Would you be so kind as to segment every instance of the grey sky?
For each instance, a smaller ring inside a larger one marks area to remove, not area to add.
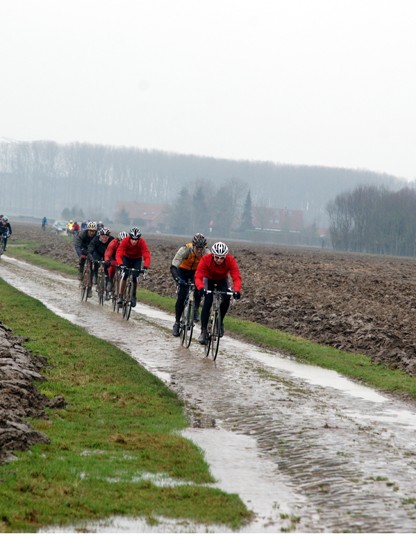
[[[0,137],[16,140],[46,139],[61,142],[75,141],[110,144],[236,159],[258,159],[283,163],[361,168],[384,172],[411,179],[416,179],[416,0],[1,0],[0,5]]]

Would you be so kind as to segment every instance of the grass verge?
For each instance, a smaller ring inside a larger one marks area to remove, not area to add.
[[[52,313],[40,302],[22,293],[0,280],[0,320],[16,334],[27,338],[26,347],[36,354],[47,357],[49,364],[44,373],[47,380],[39,384],[40,391],[50,397],[63,395],[69,405],[63,410],[48,410],[48,419],[30,420],[33,426],[48,436],[50,444],[36,444],[27,452],[18,453],[19,460],[2,465],[0,469],[0,532],[33,532],[46,525],[66,525],[118,515],[146,518],[154,523],[162,516],[205,524],[222,524],[232,528],[239,528],[251,515],[237,495],[227,494],[209,485],[214,481],[200,449],[177,433],[188,425],[181,402],[161,381],[145,370],[132,358],[111,344],[91,336],[82,329]],[[169,481],[166,486],[158,486],[157,477],[162,475]]]

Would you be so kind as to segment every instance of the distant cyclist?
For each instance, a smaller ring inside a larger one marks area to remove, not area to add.
[[[119,265],[137,270],[141,269],[145,271],[150,267],[151,255],[148,247],[146,241],[142,238],[140,229],[136,227],[132,227],[129,232],[129,235],[121,241],[120,245],[116,253],[116,260],[118,267]],[[123,273],[120,283],[120,292],[117,304],[122,305],[122,298],[126,283],[126,273]],[[136,306],[137,277],[133,275],[133,293],[132,306]]]
[[[89,244],[88,249],[88,258],[91,263],[93,271],[93,284],[97,283],[98,267],[98,262],[103,261],[105,254],[107,248],[110,242],[114,240],[114,238],[108,228],[103,227],[99,230],[98,235],[95,236]],[[104,266],[106,277],[108,277],[108,267]]]
[[[114,238],[108,245],[104,255],[104,263],[108,270],[108,281],[106,287],[106,300],[108,300],[113,286],[113,281],[117,265],[116,260],[116,253],[121,241],[128,236],[128,232],[123,231],[118,234],[117,238]]]
[[[208,248],[206,248],[207,240],[203,234],[198,233],[194,235],[191,243],[188,243],[180,247],[173,259],[170,269],[172,276],[179,286],[177,300],[175,306],[175,321],[172,332],[173,336],[179,336],[180,322],[188,290],[188,280],[194,280],[195,271],[203,255],[210,253]],[[199,314],[198,310],[200,305],[201,297],[197,289],[195,292],[195,305],[194,320],[199,322]]]
[[[82,232],[74,237],[74,248],[79,258],[79,277],[81,280],[84,269],[85,262],[88,252],[88,247],[91,241],[95,238],[97,231],[97,224],[93,221],[89,221],[87,225],[87,229]]]
[[[210,310],[213,300],[213,294],[206,294],[207,290],[213,291],[215,284],[217,290],[225,292],[229,291],[229,285],[228,278],[230,275],[233,282],[234,294],[234,298],[239,299],[241,295],[241,288],[242,282],[239,268],[234,257],[229,254],[229,250],[226,244],[222,242],[216,242],[211,249],[211,253],[203,256],[197,268],[195,275],[195,285],[201,295],[205,295],[204,303],[201,314],[201,334],[198,339],[201,345],[206,343],[206,333]],[[220,337],[224,335],[224,327],[223,322],[229,307],[230,301],[230,297],[225,294],[220,309],[221,320]]]
[[[12,230],[11,225],[7,216],[3,215],[0,222],[0,236],[2,237],[4,246],[4,251],[6,251],[6,247],[7,245],[8,239],[12,234]]]

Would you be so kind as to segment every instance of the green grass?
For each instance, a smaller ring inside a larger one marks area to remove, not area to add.
[[[67,403],[67,408],[47,411],[49,418],[31,420],[31,424],[49,438],[50,443],[37,444],[28,451],[18,453],[19,460],[0,466],[0,532],[33,532],[43,526],[72,524],[81,520],[93,520],[118,515],[146,518],[155,521],[159,515],[206,524],[220,523],[232,528],[239,528],[251,515],[237,495],[227,494],[209,485],[214,481],[200,449],[177,433],[188,425],[181,402],[161,381],[145,370],[133,359],[111,344],[91,336],[82,329],[53,314],[42,303],[19,292],[0,279],[0,320],[16,334],[27,338],[26,347],[36,354],[47,357],[48,365],[44,372],[46,379],[38,388],[48,397],[63,395]],[[159,487],[148,474],[162,475],[185,484]]]

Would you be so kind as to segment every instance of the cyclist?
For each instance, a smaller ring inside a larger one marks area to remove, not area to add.
[[[93,221],[89,221],[86,229],[78,235],[74,236],[74,248],[79,258],[79,279],[81,280],[85,264],[85,260],[88,253],[88,247],[90,243],[96,235],[97,231],[97,224]]]
[[[233,282],[234,291],[233,295],[236,300],[241,297],[241,288],[242,282],[239,267],[234,257],[229,254],[229,250],[226,244],[222,242],[216,242],[211,249],[211,253],[203,256],[199,264],[195,273],[195,284],[201,296],[205,295],[204,303],[201,314],[201,333],[198,339],[199,343],[203,345],[206,344],[206,333],[210,310],[213,300],[212,294],[206,294],[206,290],[213,290],[216,283],[216,289],[225,292],[229,290],[228,278],[230,275]],[[220,336],[222,337],[224,333],[223,321],[229,307],[230,299],[229,295],[224,295],[220,310],[221,319]]]
[[[113,280],[117,265],[116,260],[116,252],[119,246],[121,241],[128,236],[128,232],[123,231],[118,234],[117,238],[114,238],[108,245],[104,255],[104,263],[108,270],[108,279],[106,287],[106,300],[109,300],[110,294],[112,290],[113,284]]]
[[[200,233],[196,233],[191,242],[180,247],[173,259],[170,269],[172,275],[178,286],[178,294],[175,306],[175,321],[172,332],[173,336],[179,336],[180,320],[183,311],[188,289],[188,279],[194,279],[196,269],[203,255],[210,253],[208,248],[206,248],[207,241],[204,235]],[[201,297],[197,289],[195,292],[195,305],[194,320],[199,322],[199,308]]]
[[[136,270],[141,270],[143,261],[143,270],[145,271],[150,267],[151,255],[145,239],[141,238],[141,233],[140,229],[136,227],[132,227],[129,232],[129,235],[121,241],[120,245],[116,253],[116,262],[118,266],[122,265],[128,268],[132,268]],[[122,298],[125,288],[127,275],[124,271],[120,282],[120,289],[118,303],[120,306],[122,303]],[[132,306],[134,307],[136,303],[137,277],[133,275],[133,293]]]
[[[88,258],[91,262],[92,267],[93,271],[93,284],[97,284],[98,268],[98,262],[104,260],[104,256],[109,244],[114,238],[108,228],[103,227],[99,231],[97,235],[93,238],[89,244],[88,249]],[[104,269],[106,277],[106,281],[108,281],[108,267],[104,265]]]
[[[12,230],[11,225],[7,216],[3,215],[2,215],[0,223],[0,237],[3,237],[4,251],[6,251],[7,241],[8,243],[8,237],[12,235]]]

